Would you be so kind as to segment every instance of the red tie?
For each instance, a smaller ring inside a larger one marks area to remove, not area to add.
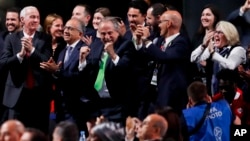
[[[28,67],[26,81],[26,85],[28,89],[32,89],[34,86],[35,81],[34,78],[31,66],[30,62],[30,58],[28,57],[30,57],[30,53],[27,52],[26,55],[27,60],[28,58]]]

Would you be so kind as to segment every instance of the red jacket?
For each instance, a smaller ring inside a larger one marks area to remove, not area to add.
[[[233,101],[232,102],[231,104],[230,102],[232,112],[240,118],[242,118],[243,114],[243,109],[244,105],[243,94],[242,90],[238,88],[236,88],[236,93]],[[222,95],[224,94],[218,93],[216,94],[212,97],[212,101],[216,101],[225,97]]]

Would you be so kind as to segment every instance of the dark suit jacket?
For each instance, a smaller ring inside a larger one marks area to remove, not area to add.
[[[20,63],[17,57],[17,53],[20,52],[21,48],[22,48],[21,41],[20,39],[24,36],[23,31],[19,31],[21,32],[14,33],[7,37],[6,39],[4,48],[3,53],[0,60],[0,67],[3,67],[8,69],[8,75],[6,84],[5,89],[3,103],[6,106],[11,108],[15,106],[25,85],[25,80],[27,75],[28,65],[28,59],[26,58],[23,59],[22,63]],[[40,91],[38,92],[44,93],[44,96],[49,94],[50,89],[51,87],[49,81],[51,78],[51,74],[50,74],[46,71],[40,68],[40,62],[47,61],[51,55],[51,38],[47,35],[43,33],[39,32],[36,32],[33,39],[33,45],[35,48],[34,52],[33,52],[29,58],[30,62],[30,67],[32,68],[33,74],[35,81],[35,87],[40,89]]]
[[[57,83],[58,87],[57,88],[63,91],[63,94],[66,99],[66,102],[73,104],[73,105],[78,104],[79,104],[80,100],[80,98],[83,94],[83,89],[84,91],[83,84],[83,78],[82,71],[79,71],[78,67],[79,63],[79,52],[81,47],[86,45],[84,43],[84,42],[80,40],[74,48],[72,52],[71,56],[67,62],[67,63],[63,63],[61,68],[57,75],[58,75]],[[58,59],[58,62],[62,61],[63,62],[64,62],[65,56],[65,55],[67,48],[64,48],[61,52]]]
[[[159,48],[159,47],[164,39],[159,39],[157,44],[156,45],[152,44],[147,48],[142,48],[151,58],[157,62],[159,66],[158,70],[157,79],[158,95],[156,103],[158,107],[170,106],[175,109],[177,110],[181,110],[186,104],[187,100],[187,96],[186,92],[189,81],[190,82],[188,77],[190,60],[189,62],[189,60],[191,51],[190,52],[190,47],[189,40],[180,34],[172,41],[168,44],[168,46],[164,52]]]
[[[240,37],[242,46],[245,48],[247,48],[250,43],[250,11],[246,11],[243,15],[244,16],[239,16],[239,13],[240,9],[237,9],[235,10],[231,13],[228,15],[227,20],[236,26],[238,30]]]
[[[121,58],[116,66],[109,57],[106,64],[105,73],[105,79],[107,86],[107,87],[112,98],[113,98],[120,101],[125,101],[129,99],[133,95],[134,79],[134,75],[132,69],[133,65],[134,45],[131,40],[127,40],[123,38],[118,38],[117,42],[114,45],[114,47],[116,54]],[[97,76],[99,69],[99,64],[103,50],[104,45],[102,43],[102,46],[93,46],[92,45],[90,54],[87,60],[87,63],[86,70],[88,69],[90,74],[92,75],[91,82],[90,80],[93,90],[94,83],[97,77]],[[94,91],[96,94],[97,96],[97,91]]]

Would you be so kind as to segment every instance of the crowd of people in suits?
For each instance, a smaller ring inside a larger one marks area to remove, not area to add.
[[[53,13],[46,16],[42,30],[40,28],[40,12],[35,6],[27,6],[21,9],[12,7],[6,11],[6,31],[0,31],[0,102],[1,100],[0,111],[1,119],[0,140],[4,141],[7,137],[4,133],[11,128],[5,126],[10,124],[12,128],[16,128],[17,135],[16,140],[32,140],[31,134],[36,135],[39,140],[44,141],[43,136],[51,135],[54,141],[59,140],[65,135],[73,141],[78,140],[78,131],[85,131],[88,140],[117,140],[172,140],[176,141],[189,140],[215,140],[219,138],[229,141],[231,125],[250,124],[250,106],[249,87],[250,77],[249,64],[250,58],[248,45],[250,44],[246,28],[250,24],[248,17],[250,6],[250,0],[246,1],[240,8],[230,14],[227,20],[221,20],[219,11],[216,6],[209,4],[203,8],[200,19],[201,23],[198,32],[191,40],[188,35],[181,15],[174,7],[142,0],[132,0],[129,5],[126,20],[113,16],[108,7],[99,7],[92,13],[91,8],[85,4],[79,4],[74,7],[71,18],[66,21],[63,16]],[[107,136],[108,132],[113,132],[112,136]],[[223,131],[223,135],[218,133]]]

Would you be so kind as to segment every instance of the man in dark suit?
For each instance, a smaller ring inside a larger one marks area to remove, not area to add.
[[[124,124],[127,116],[129,115],[134,116],[137,108],[134,100],[137,98],[137,94],[135,94],[134,87],[134,77],[132,69],[133,63],[133,59],[134,45],[131,40],[127,40],[121,37],[119,33],[119,26],[117,21],[115,21],[115,18],[104,18],[100,24],[98,30],[101,36],[101,39],[103,43],[101,46],[92,46],[88,56],[88,47],[81,48],[81,54],[80,59],[81,64],[86,64],[84,68],[85,72],[88,72],[89,79],[88,81],[91,89],[89,91],[90,95],[96,95],[100,97],[100,100],[95,101],[98,106],[98,112],[106,118],[111,121],[119,122]],[[101,73],[101,66],[104,66],[104,72]],[[101,64],[106,63],[103,65]]]
[[[72,18],[76,18],[82,21],[83,22],[85,27],[84,32],[84,36],[87,37],[93,37],[93,39],[95,35],[95,31],[92,26],[91,22],[92,18],[92,14],[90,6],[86,4],[79,4],[75,6],[72,12]]]
[[[3,104],[9,108],[9,118],[15,118],[19,120],[25,124],[25,126],[37,128],[47,133],[49,122],[49,94],[51,90],[50,80],[51,76],[48,72],[40,69],[39,63],[43,61],[47,61],[51,55],[51,38],[45,34],[37,31],[36,30],[40,22],[40,16],[39,12],[37,8],[33,6],[28,6],[23,8],[20,14],[20,18],[23,25],[23,30],[19,32],[14,33],[6,37],[3,52],[1,56],[0,63],[1,67],[8,69],[8,73],[3,100]]]
[[[8,8],[6,14],[6,18],[5,22],[6,30],[0,32],[0,54],[2,54],[3,49],[4,45],[4,41],[7,35],[9,35],[20,30],[21,28],[20,18],[19,14],[20,10],[17,8]],[[1,77],[0,86],[0,101],[2,101],[3,97],[4,90],[8,72],[7,71],[6,69],[0,68],[0,79]],[[0,123],[4,121],[6,117],[5,110],[6,109],[5,106],[1,105],[3,104],[1,102],[0,110],[1,120],[0,118]]]
[[[190,46],[189,40],[184,36],[180,32],[182,22],[182,18],[178,11],[173,10],[169,10],[164,12],[160,18],[160,25],[159,23],[161,37],[156,44],[152,44],[152,41],[148,40],[143,40],[142,42],[143,36],[143,32],[142,28],[137,28],[136,35],[137,49],[143,53],[145,53],[153,60],[157,62],[157,72],[155,75],[157,84],[158,92],[156,103],[156,108],[160,107],[161,108],[165,106],[170,106],[178,112],[181,113],[181,111],[185,106],[187,102],[186,89],[190,81],[188,76],[189,74],[189,59],[191,51],[189,46]]]
[[[61,51],[58,58],[57,65],[52,59],[47,62],[41,62],[41,68],[52,71],[57,80],[57,87],[61,92],[65,106],[66,115],[65,116],[65,120],[73,119],[76,123],[79,129],[85,131],[87,134],[87,129],[86,122],[88,115],[86,104],[88,102],[81,98],[83,95],[85,86],[84,85],[84,79],[82,74],[83,72],[78,68],[79,64],[79,57],[80,51],[79,53],[81,47],[86,45],[81,39],[84,30],[83,27],[84,24],[76,18],[72,18],[65,24],[63,36],[67,44],[64,50]]]

